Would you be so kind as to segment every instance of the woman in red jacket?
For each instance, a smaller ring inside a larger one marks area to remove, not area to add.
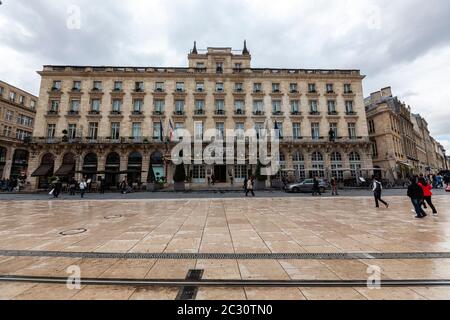
[[[418,185],[423,189],[424,197],[424,202],[426,201],[431,209],[433,210],[433,214],[436,215],[438,214],[437,211],[432,202],[432,195],[433,195],[431,190],[433,189],[432,185],[431,185],[424,179],[420,179]]]

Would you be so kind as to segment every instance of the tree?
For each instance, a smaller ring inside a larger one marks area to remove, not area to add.
[[[173,178],[175,183],[184,183],[186,179],[186,175],[185,168],[183,164],[179,164],[181,165],[177,165],[175,171],[174,176]]]

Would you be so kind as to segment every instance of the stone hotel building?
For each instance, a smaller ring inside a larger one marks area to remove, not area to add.
[[[267,183],[279,180],[282,174],[292,180],[315,176],[325,177],[336,176],[342,180],[356,180],[357,176],[371,175],[373,168],[371,157],[372,149],[368,135],[362,85],[363,76],[356,70],[323,70],[251,68],[251,56],[246,46],[238,52],[228,48],[210,48],[200,51],[195,46],[188,56],[189,65],[184,67],[46,66],[38,73],[42,76],[34,136],[30,144],[32,177],[31,181],[33,188],[44,188],[50,176],[66,178],[87,176],[95,180],[99,176],[104,176],[109,186],[113,188],[126,176],[130,182],[144,185],[151,177],[172,184],[174,168],[170,160],[170,151],[174,144],[167,142],[170,121],[175,128],[184,128],[199,137],[208,129],[215,128],[222,132],[228,129],[243,130],[279,127],[281,137],[281,171]],[[246,176],[255,172],[256,166],[244,165],[193,165],[186,165],[188,182],[193,185],[207,184],[213,174],[219,184],[241,183]]]
[[[25,140],[32,136],[38,98],[35,96],[23,90],[17,88],[5,82],[0,81],[0,179],[16,179],[21,177],[26,178],[28,174],[28,161],[29,155],[27,147],[24,143]]]

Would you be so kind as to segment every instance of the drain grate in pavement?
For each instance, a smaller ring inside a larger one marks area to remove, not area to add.
[[[428,253],[424,252],[408,253],[266,253],[242,253],[238,254],[228,253],[136,253],[108,253],[86,252],[39,251],[17,250],[0,250],[0,256],[19,257],[55,257],[92,259],[136,259],[143,260],[150,259],[173,260],[370,260],[374,259],[381,260],[388,260],[401,259],[405,260],[414,259],[450,259],[450,252],[439,252]],[[80,229],[79,232],[86,232],[86,229]]]
[[[182,287],[178,294],[176,298],[176,300],[189,301],[195,300],[198,292],[198,287],[194,286],[184,286],[186,287]],[[201,279],[203,275],[204,270],[189,270],[189,271],[186,277],[186,281],[193,282],[199,282]]]
[[[65,236],[71,236],[86,233],[87,231],[87,229],[81,228],[80,229],[76,229],[64,231],[59,233],[60,235]]]

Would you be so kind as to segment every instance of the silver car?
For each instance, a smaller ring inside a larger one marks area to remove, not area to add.
[[[303,193],[301,192],[307,193],[311,193],[313,192],[314,180],[312,179],[306,179],[299,183],[289,184],[286,188],[286,192],[295,193]],[[322,179],[319,179],[319,188],[321,193],[325,193],[327,191],[325,190],[329,188],[329,183]]]

